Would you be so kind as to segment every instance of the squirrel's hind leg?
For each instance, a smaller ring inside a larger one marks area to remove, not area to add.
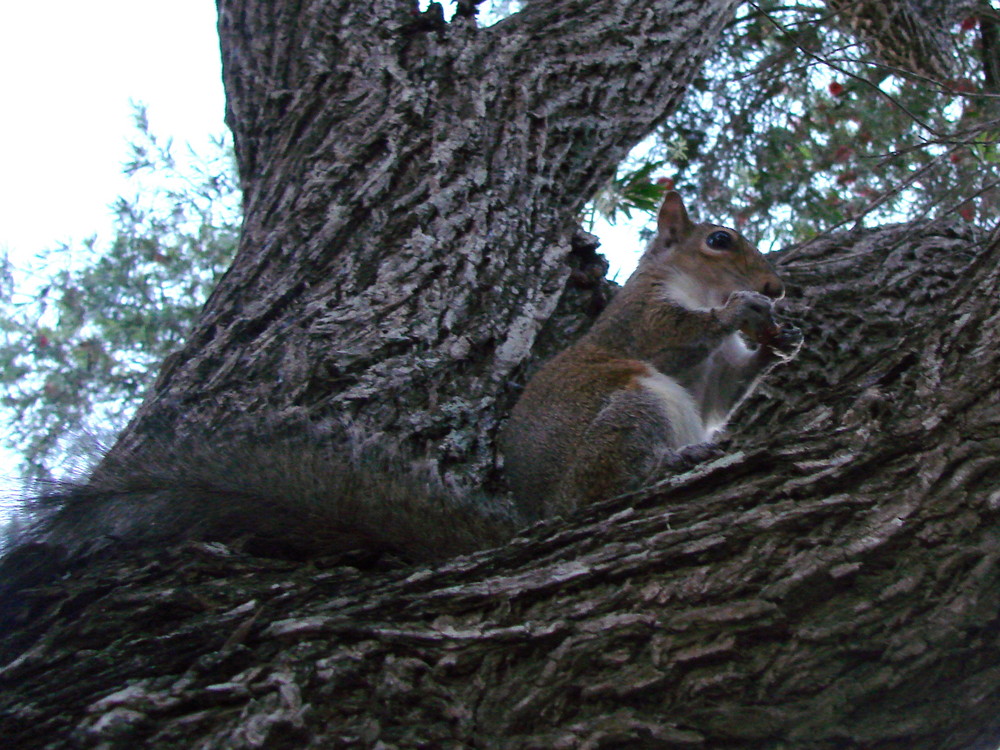
[[[659,382],[653,388],[640,381],[634,387],[614,392],[589,425],[571,461],[553,508],[547,509],[547,515],[562,513],[579,506],[615,496],[645,486],[669,472],[681,470],[692,463],[691,449],[705,449],[703,437],[691,429],[691,425],[700,420],[690,397],[677,397],[673,388],[664,389]],[[680,390],[680,386],[665,376],[657,376],[669,381]]]

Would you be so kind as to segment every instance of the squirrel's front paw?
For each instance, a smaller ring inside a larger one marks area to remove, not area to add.
[[[716,444],[708,442],[704,442],[685,446],[679,449],[678,454],[689,466],[692,466],[712,460],[721,456],[725,455],[725,451]]]
[[[790,359],[797,354],[803,342],[803,335],[801,329],[789,324],[775,325],[770,329],[763,331],[757,338],[757,342],[760,346],[765,347],[782,359]]]
[[[722,312],[722,318],[732,329],[740,331],[755,341],[765,332],[775,327],[772,311],[773,301],[765,295],[751,291],[737,291],[730,295]]]
[[[717,444],[705,442],[703,443],[691,444],[669,452],[662,462],[662,468],[673,473],[679,473],[687,470],[697,465],[722,456],[726,453]]]

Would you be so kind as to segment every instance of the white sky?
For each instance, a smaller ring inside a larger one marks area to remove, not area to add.
[[[69,240],[79,240],[111,226],[110,204],[129,189],[121,170],[132,129],[130,98],[148,104],[153,133],[180,142],[205,143],[209,135],[223,132],[224,103],[215,20],[215,4],[210,0],[173,0],[169,3],[142,0],[101,0],[89,4],[75,0],[49,0],[45,2],[5,2],[0,7],[0,96],[4,111],[0,127],[0,248],[15,257]]]

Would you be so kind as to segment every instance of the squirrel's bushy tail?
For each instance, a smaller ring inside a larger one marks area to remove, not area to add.
[[[57,483],[24,504],[28,520],[9,542],[7,555],[0,564],[0,587],[8,590],[37,584],[70,565],[119,549],[164,546],[190,540],[237,543],[251,552],[301,558],[354,550],[385,551],[415,562],[429,562],[494,546],[509,538],[520,524],[498,498],[474,498],[447,487],[430,463],[410,460],[346,427],[311,434],[263,440],[247,430],[216,437],[156,442],[133,457],[105,459],[85,483]]]

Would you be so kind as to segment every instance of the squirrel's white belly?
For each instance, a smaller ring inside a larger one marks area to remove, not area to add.
[[[648,392],[656,396],[666,411],[674,437],[674,448],[705,442],[709,436],[695,400],[689,391],[672,378],[650,366],[650,374],[637,379],[638,384]]]

